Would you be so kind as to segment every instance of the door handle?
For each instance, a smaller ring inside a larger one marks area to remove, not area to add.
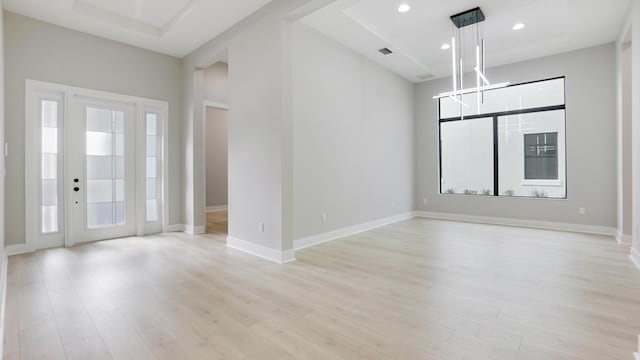
[[[80,188],[76,186],[76,187],[73,188],[74,191],[77,192],[81,189]]]

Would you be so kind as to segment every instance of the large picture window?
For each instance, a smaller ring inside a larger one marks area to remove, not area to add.
[[[475,106],[466,106],[449,98],[439,99],[440,163],[440,193],[447,194],[548,198],[566,198],[565,111],[565,78],[561,77],[485,91],[484,99],[479,109]],[[467,94],[462,99],[463,104],[475,104],[475,94]]]

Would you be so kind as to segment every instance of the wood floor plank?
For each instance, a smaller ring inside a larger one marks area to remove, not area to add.
[[[628,247],[618,245],[610,237],[531,229],[419,219],[409,220],[296,252],[297,261],[281,266],[225,247],[227,211],[208,213],[206,235],[171,234],[106,241],[72,248],[51,250],[9,258],[4,359],[413,359],[453,360],[458,359],[558,359],[575,360],[630,359],[640,333],[640,273],[628,259]]]

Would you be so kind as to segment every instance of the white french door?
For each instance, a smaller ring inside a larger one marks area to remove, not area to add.
[[[136,235],[136,148],[135,144],[136,120],[135,105],[77,96],[73,100],[67,133],[68,165],[65,185],[70,193],[70,228],[68,234],[72,243],[76,243]]]
[[[161,232],[167,225],[166,206],[167,191],[166,180],[166,133],[168,106],[165,102],[35,81],[26,80],[25,120],[25,239],[28,250],[84,243],[94,241]]]

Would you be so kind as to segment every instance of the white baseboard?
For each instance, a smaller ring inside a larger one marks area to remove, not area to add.
[[[221,205],[219,206],[212,206],[206,207],[206,211],[207,213],[212,212],[216,212],[228,210],[228,205]]]
[[[19,255],[24,254],[31,252],[27,247],[26,244],[14,244],[12,245],[7,245],[5,251],[7,256]]]
[[[619,244],[632,246],[632,236],[630,235],[625,235],[619,230],[617,230],[615,236],[616,240]]]
[[[635,265],[640,269],[640,251],[638,251],[635,247],[631,247],[630,258]],[[639,341],[640,343],[640,339],[639,337]],[[640,352],[640,348],[639,346],[639,350]]]
[[[295,261],[295,254],[293,250],[281,251],[243,240],[231,237],[227,237],[226,247],[238,250],[275,262],[279,264],[283,264],[288,262]]]
[[[409,212],[407,213],[401,214],[368,222],[335,230],[294,240],[294,248],[296,251],[322,243],[363,232],[394,223],[406,220],[414,217],[413,213]]]
[[[182,224],[169,224],[171,225],[167,225],[166,229],[164,229],[164,232],[168,233],[169,232],[183,232],[184,230],[184,225]]]
[[[203,234],[205,233],[205,226],[203,225],[196,226],[183,224],[171,224],[173,225],[168,225],[164,232],[182,232],[186,233],[190,235]]]
[[[613,227],[575,224],[519,219],[491,217],[446,213],[419,211],[414,212],[416,217],[465,222],[499,225],[522,227],[561,231],[605,235],[614,237],[617,233],[617,229]]]
[[[5,309],[6,300],[7,284],[7,275],[8,257],[7,250],[4,248],[1,255],[2,257],[0,268],[0,338],[4,339]],[[4,340],[0,343],[0,354],[3,354],[3,348]]]
[[[185,223],[184,228],[184,232],[190,235],[204,234],[205,232],[205,226],[203,225],[194,226],[192,225],[186,225]]]

